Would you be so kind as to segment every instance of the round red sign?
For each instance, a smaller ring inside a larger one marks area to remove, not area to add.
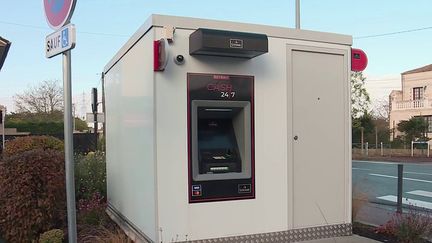
[[[77,0],[43,0],[44,4],[45,15],[48,23],[50,27],[54,29],[58,29],[68,23],[71,17],[75,7],[76,1]]]

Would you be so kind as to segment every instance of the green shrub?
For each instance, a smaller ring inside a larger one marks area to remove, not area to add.
[[[64,233],[62,230],[58,229],[55,229],[47,231],[40,235],[39,239],[39,243],[62,243],[64,238]]]
[[[44,150],[51,149],[61,151],[64,149],[63,141],[53,137],[47,136],[30,136],[26,137],[20,137],[6,142],[5,149],[2,156],[8,157],[23,153],[23,152],[32,150],[36,149],[40,149]]]
[[[106,150],[106,140],[104,136],[101,136],[98,140],[97,146],[97,150],[103,152],[107,151]]]
[[[43,150],[39,149],[24,152],[20,154],[6,158],[0,163],[0,234],[9,242],[29,242],[38,238],[39,234],[53,228],[61,228],[64,226],[66,209],[65,196],[65,180],[64,157],[63,152],[52,150]]]
[[[76,188],[77,194],[76,196],[77,200],[84,199],[88,200],[92,198],[95,193],[99,193],[102,198],[106,198],[106,169],[105,154],[102,152],[92,152],[85,155],[76,155],[75,160],[75,174]]]

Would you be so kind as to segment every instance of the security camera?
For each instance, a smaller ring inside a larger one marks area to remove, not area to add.
[[[184,56],[182,55],[178,55],[174,57],[174,62],[179,65],[180,65],[184,64],[185,60]]]

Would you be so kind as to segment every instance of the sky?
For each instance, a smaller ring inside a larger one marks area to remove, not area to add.
[[[90,94],[92,86],[101,89],[100,74],[106,64],[129,38],[145,21],[152,14],[163,14],[279,26],[291,28],[295,28],[295,0],[258,1],[254,0],[236,1],[219,0],[215,1],[191,0],[159,0],[155,1],[139,0],[77,0],[75,11],[71,21],[77,28],[77,44],[72,53],[72,74],[73,102],[80,117],[90,110]],[[391,89],[400,89],[400,73],[412,69],[432,63],[432,0],[413,0],[409,1],[395,0],[301,0],[301,29],[345,34],[353,36],[353,47],[364,49],[368,56],[369,64],[364,73],[367,78],[366,87],[374,101],[386,99]],[[0,0],[0,36],[11,41],[12,45],[5,63],[0,73],[0,104],[6,105],[9,111],[14,111],[13,96],[45,80],[62,80],[62,60],[60,56],[49,59],[45,58],[45,37],[53,31],[46,22],[43,9],[43,0],[19,1]]]

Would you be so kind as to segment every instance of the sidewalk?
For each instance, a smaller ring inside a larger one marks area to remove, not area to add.
[[[396,208],[388,205],[382,205],[374,203],[366,203],[359,211],[356,217],[355,221],[366,224],[371,225],[377,226],[382,225],[389,221],[392,217],[395,212]]]
[[[306,241],[301,242],[303,243],[377,243],[378,241],[356,235],[352,235],[354,236],[345,237],[341,237],[322,239],[318,240]]]

